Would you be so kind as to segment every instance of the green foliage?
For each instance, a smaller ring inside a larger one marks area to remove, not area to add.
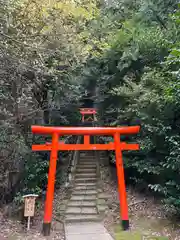
[[[165,1],[157,0],[159,1],[120,1],[119,5],[108,6],[98,23],[102,23],[105,18],[107,28],[103,38],[99,38],[99,42],[107,41],[109,48],[102,51],[100,57],[92,56],[86,65],[86,72],[90,73],[88,76],[82,72],[82,76],[87,86],[92,86],[92,78],[97,90],[92,92],[96,94],[96,104],[99,108],[99,114],[102,122],[108,126],[131,125],[141,125],[141,131],[139,135],[130,138],[124,137],[124,140],[138,141],[141,147],[140,152],[129,152],[125,153],[124,164],[128,173],[127,178],[131,183],[144,186],[157,194],[162,196],[164,204],[171,211],[179,214],[180,210],[179,193],[179,165],[180,167],[179,156],[180,143],[179,134],[179,114],[180,110],[179,105],[180,101],[179,74],[180,65],[179,60],[179,46],[180,41],[179,34],[179,10],[177,10],[177,2],[169,0]],[[117,27],[112,20],[112,16],[106,21],[107,12],[111,13],[113,11],[117,14],[115,19],[119,19],[121,26]],[[102,32],[100,28],[95,32]],[[104,141],[110,141],[106,137]],[[112,161],[116,158],[111,156]],[[126,11],[125,15],[122,9]]]
[[[97,7],[98,1],[75,1],[71,0],[58,2],[53,0],[48,1],[32,0],[12,0],[1,3],[0,10],[0,29],[0,81],[1,85],[0,94],[0,112],[1,120],[0,137],[1,149],[0,158],[1,162],[0,173],[0,191],[4,192],[3,197],[11,195],[15,196],[18,191],[22,194],[29,192],[41,192],[46,184],[49,156],[32,154],[31,150],[31,146],[34,141],[30,128],[32,124],[45,125],[77,125],[79,121],[78,111],[82,88],[82,81],[78,78],[78,74],[91,51],[83,41],[82,37],[86,31],[86,26],[98,16],[99,10]],[[16,172],[16,179],[12,181],[12,185],[9,189],[9,176],[13,170]]]

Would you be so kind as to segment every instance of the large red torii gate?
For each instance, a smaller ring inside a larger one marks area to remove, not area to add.
[[[118,181],[118,185],[120,204],[120,211],[123,229],[125,230],[129,229],[128,206],[126,195],[126,191],[124,173],[123,163],[122,156],[122,151],[127,150],[139,150],[139,144],[129,144],[120,141],[120,135],[131,134],[135,134],[139,132],[140,128],[139,126],[123,127],[119,127],[115,128],[111,127],[50,127],[36,126],[32,126],[32,132],[39,134],[45,134],[52,135],[52,143],[48,143],[40,145],[33,145],[32,148],[33,151],[51,151],[48,179],[45,208],[44,217],[43,228],[43,232],[46,236],[50,235],[50,231],[52,218],[52,214],[54,194],[55,177],[56,171],[56,167],[57,157],[58,151],[71,150],[115,150],[116,160],[116,164]],[[66,144],[58,139],[60,137],[64,135],[84,135],[84,144]],[[114,137],[114,141],[107,144],[90,144],[90,135],[110,135]]]

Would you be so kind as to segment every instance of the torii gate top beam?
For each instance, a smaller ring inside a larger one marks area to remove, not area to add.
[[[139,132],[140,131],[140,127],[139,126],[121,127],[116,128],[116,127],[74,127],[52,127],[36,126],[32,126],[31,128],[33,133],[46,134],[51,134],[56,133],[62,136],[63,135],[114,135],[115,133],[124,134],[134,134]]]
[[[80,108],[80,112],[83,112],[81,113],[85,112],[87,115],[87,113],[90,114],[94,114],[92,113],[96,114],[97,112],[98,111],[94,108]]]

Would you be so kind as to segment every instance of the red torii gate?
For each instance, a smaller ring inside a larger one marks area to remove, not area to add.
[[[96,117],[97,111],[95,108],[80,108],[80,112],[82,116],[82,122],[86,121],[85,120],[85,116],[87,115],[90,115],[94,117],[92,118],[89,116],[86,120],[88,121],[90,119],[93,121],[97,121]]]
[[[48,143],[40,145],[32,145],[32,151],[51,151],[50,161],[49,168],[48,181],[46,197],[45,210],[44,214],[43,231],[44,235],[46,236],[50,235],[50,231],[52,218],[52,214],[54,193],[55,178],[56,170],[57,155],[59,150],[115,150],[116,160],[116,164],[118,181],[118,185],[120,204],[120,211],[123,230],[129,230],[128,205],[126,195],[126,191],[124,173],[123,163],[122,156],[122,151],[127,150],[139,150],[139,144],[129,144],[120,141],[120,135],[129,134],[135,134],[139,132],[140,128],[139,126],[123,127],[119,127],[115,128],[111,127],[50,127],[36,126],[32,126],[32,132],[39,134],[45,134],[52,135],[52,143]],[[59,137],[65,135],[84,135],[84,144],[66,144],[60,140],[59,142]],[[90,144],[90,135],[110,135],[114,137],[114,141],[107,144]]]

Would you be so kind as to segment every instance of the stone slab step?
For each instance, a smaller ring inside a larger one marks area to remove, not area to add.
[[[93,149],[92,152],[89,151],[83,152],[79,154],[84,154],[84,156],[95,156],[95,153]],[[85,153],[85,154],[84,154]]]
[[[89,158],[80,158],[79,157],[78,162],[96,162],[97,164],[97,159],[95,157],[91,158],[87,157]]]
[[[80,185],[76,186],[76,184],[73,189],[75,190],[73,191],[78,191],[91,190],[96,190],[97,187],[94,185],[90,186],[92,185],[89,186],[83,185],[78,186]]]
[[[76,214],[78,215],[70,215],[66,216],[65,220],[67,223],[76,222],[97,222],[101,220],[99,215],[80,215]]]
[[[84,158],[80,157],[79,160],[80,161],[86,161],[84,162],[92,161],[96,162],[97,161],[96,157],[82,157]]]
[[[77,201],[70,201],[67,206],[70,207],[75,207],[79,206],[84,207],[96,207],[96,202],[94,201],[81,201],[75,200]]]
[[[96,201],[96,195],[72,195],[70,199],[70,201]]]
[[[96,169],[94,168],[77,168],[76,171],[76,173],[80,174],[83,173],[95,173],[96,175]]]
[[[80,161],[79,160],[78,165],[96,165],[98,164],[94,161]]]
[[[75,178],[95,178],[96,177],[96,173],[77,173],[75,176]]]
[[[75,178],[75,183],[85,183],[89,182],[93,183],[97,182],[97,178]]]
[[[89,166],[90,165],[94,167],[98,165],[97,164],[96,162],[79,162],[78,161],[77,166],[81,165],[85,167],[85,166]]]
[[[98,185],[95,183],[88,182],[86,183],[77,183],[76,182],[75,187],[80,186],[93,186],[93,187]]]
[[[96,156],[88,155],[81,155],[80,153],[79,159],[96,159]]]
[[[89,169],[96,170],[97,166],[95,165],[77,165],[76,169]]]
[[[95,157],[80,157],[79,156],[78,161],[87,161],[85,162],[92,161],[96,161],[97,163],[97,158]]]
[[[97,215],[97,211],[95,207],[90,207],[86,208],[80,207],[68,207],[66,210],[66,216],[70,214],[71,215],[78,215],[76,214],[85,215],[90,215],[88,214],[93,215]]]
[[[77,166],[81,166],[86,167],[86,166],[97,167],[97,164],[94,162],[79,162],[78,161]]]
[[[97,168],[97,166],[95,165],[77,165],[76,169],[91,169],[96,170]]]
[[[97,194],[97,191],[95,190],[88,190],[84,189],[86,190],[75,190],[73,191],[73,195],[93,195]]]
[[[91,155],[81,155],[80,153],[79,159],[96,159],[98,157]]]
[[[78,240],[79,240],[80,236],[82,236],[81,240],[108,240],[106,239],[110,240],[110,239],[112,240],[112,238],[101,237],[98,235],[103,234],[107,234],[107,231],[102,224],[103,223],[83,223],[77,224],[73,223],[75,224],[69,224],[65,226],[65,231],[68,236],[68,234],[74,236],[74,239],[73,237],[70,239],[76,240],[76,235]],[[91,235],[94,234],[98,237],[97,238],[93,238],[95,237]],[[132,240],[134,240],[133,237]],[[68,240],[67,238],[66,240]]]

